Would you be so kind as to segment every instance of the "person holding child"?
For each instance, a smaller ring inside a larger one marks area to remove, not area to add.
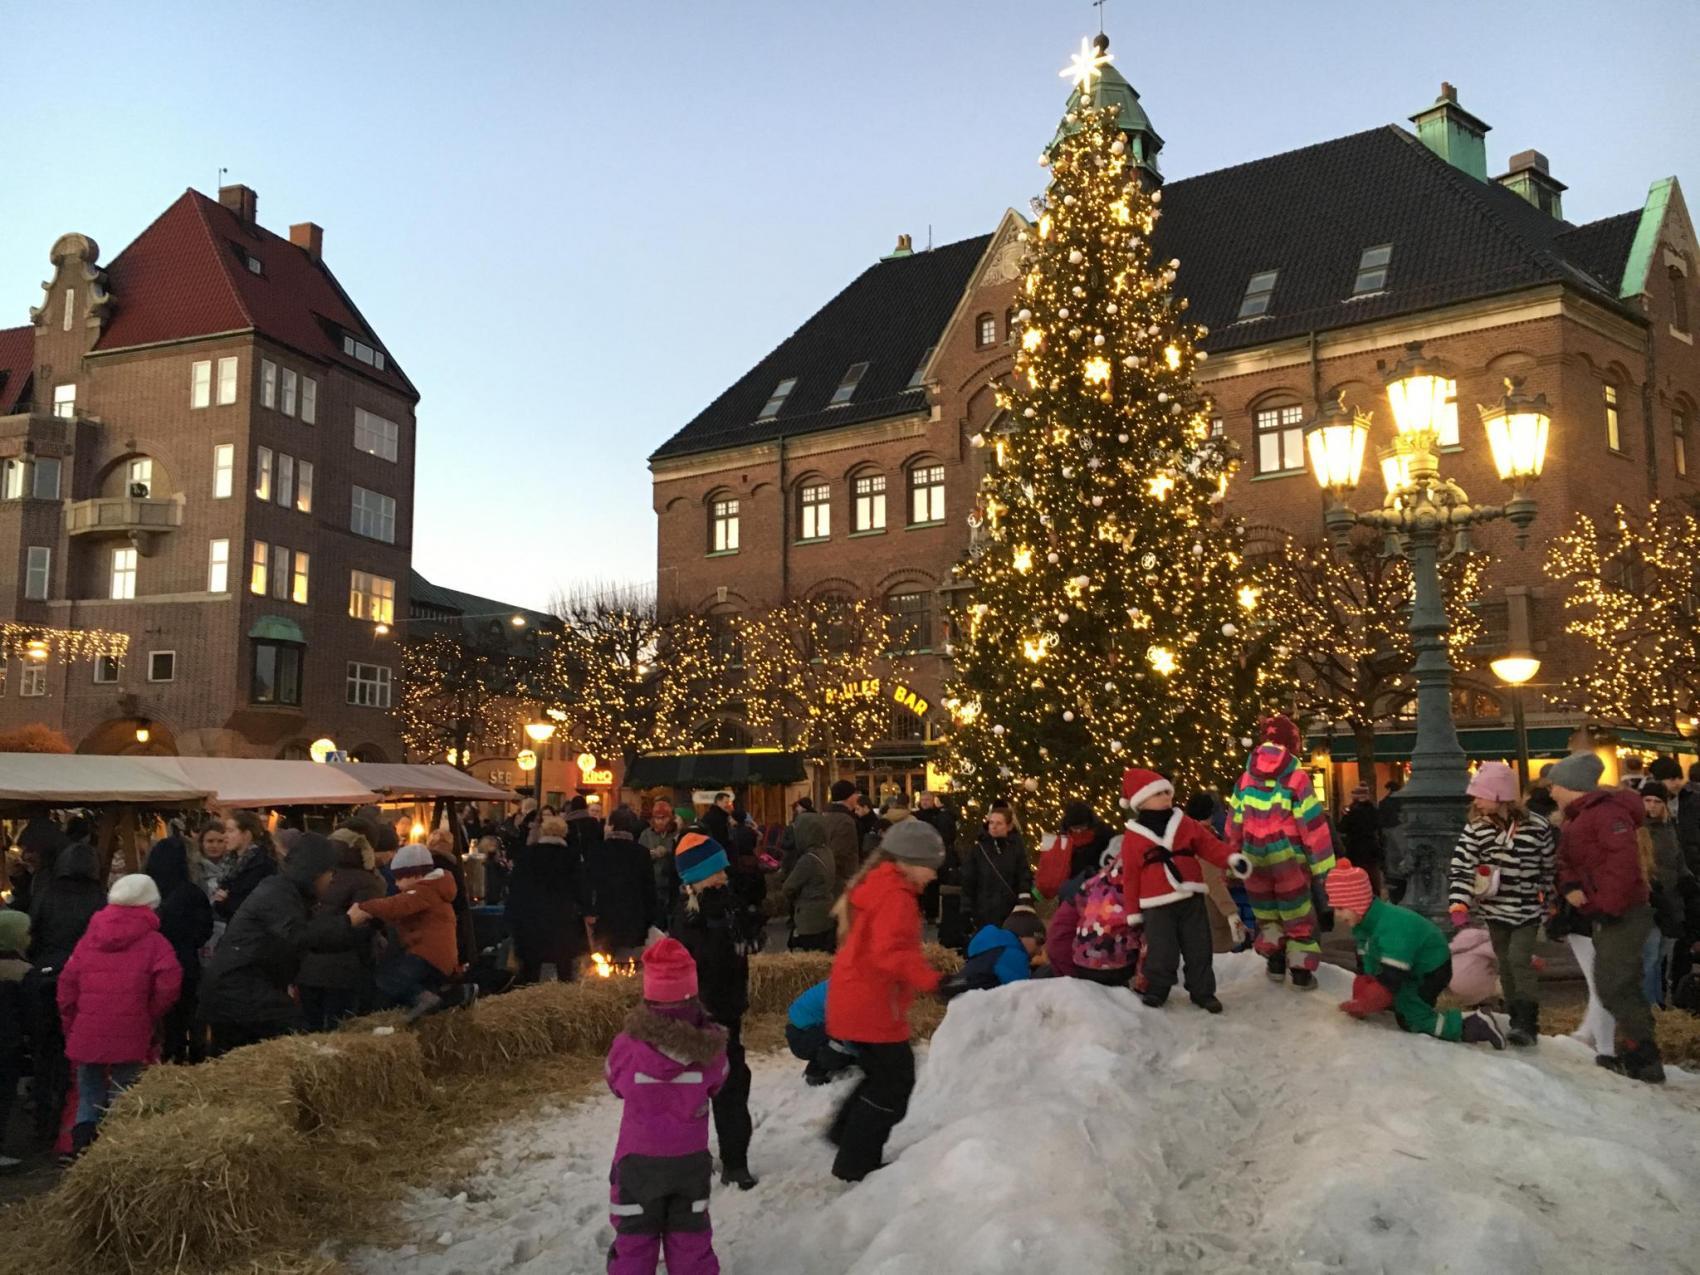
[[[1518,805],[1519,788],[1515,772],[1505,762],[1483,762],[1465,790],[1472,800],[1469,818],[1452,855],[1449,871],[1449,917],[1454,928],[1466,926],[1473,905],[1486,920],[1510,1018],[1509,1042],[1514,1046],[1533,1047],[1538,1041],[1538,980],[1533,958],[1547,899],[1552,892],[1555,870],[1556,835],[1548,821]]]
[[[609,1088],[624,1104],[610,1175],[610,1213],[615,1235],[606,1266],[611,1275],[653,1275],[664,1252],[668,1275],[715,1275],[721,1269],[713,1249],[709,1205],[713,1164],[708,1147],[708,1108],[728,1081],[727,1035],[698,1000],[698,970],[687,949],[674,938],[662,937],[642,954],[643,1001],[631,1011],[610,1049],[604,1070]]]

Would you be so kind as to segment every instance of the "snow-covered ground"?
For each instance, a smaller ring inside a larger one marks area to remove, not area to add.
[[[1270,985],[1257,958],[1222,956],[1217,959],[1225,1015],[1205,1016],[1178,994],[1163,1011],[1147,1010],[1129,995],[1074,980],[1046,980],[958,999],[925,1054],[909,1115],[888,1147],[889,1166],[854,1188],[834,1181],[821,1131],[848,1087],[807,1088],[789,1056],[752,1059],[755,1191],[715,1188],[712,1209],[717,1251],[728,1275],[932,1275],[1110,1271],[1489,1272],[1700,1271],[1700,1083],[1678,1072],[1659,1090],[1601,1072],[1581,1046],[1561,1037],[1515,1053],[1404,1036],[1388,1020],[1360,1024],[1335,1010],[1350,984],[1346,972],[1325,966],[1315,995]],[[607,1096],[505,1127],[474,1174],[405,1203],[401,1220],[420,1237],[405,1249],[360,1251],[350,1265],[373,1275],[600,1271],[608,1244],[607,1171],[620,1105]]]

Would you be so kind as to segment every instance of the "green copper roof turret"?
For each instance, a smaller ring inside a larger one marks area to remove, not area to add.
[[[1128,136],[1133,166],[1140,171],[1148,187],[1160,186],[1163,180],[1157,157],[1164,144],[1141,105],[1138,93],[1121,73],[1106,62],[1086,85],[1077,85],[1067,101],[1066,112],[1072,114],[1084,101],[1091,105],[1112,105],[1118,107],[1121,130]],[[1066,136],[1078,131],[1079,125],[1068,121],[1066,117],[1049,145],[1054,146]],[[1108,49],[1108,36],[1100,35],[1094,43],[1101,53]]]

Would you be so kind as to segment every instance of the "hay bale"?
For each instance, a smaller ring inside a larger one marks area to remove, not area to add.
[[[324,1191],[316,1182],[313,1152],[290,1124],[271,1111],[239,1106],[194,1105],[104,1128],[102,1136],[69,1171],[53,1195],[49,1223],[65,1253],[78,1255],[76,1269],[214,1269],[249,1260],[256,1250],[281,1249],[313,1233],[309,1217]]]
[[[418,1037],[426,1069],[431,1076],[490,1073],[513,1063],[563,1053],[605,1053],[642,991],[638,979],[617,975],[608,979],[590,979],[575,983],[548,983],[524,988],[475,1004],[470,1010],[433,1016],[421,1022]]]
[[[796,996],[830,975],[833,959],[830,954],[813,952],[781,952],[758,954],[750,959],[748,985],[750,1014],[784,1014]]]

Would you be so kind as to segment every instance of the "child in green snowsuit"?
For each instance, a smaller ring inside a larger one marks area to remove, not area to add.
[[[1339,922],[1350,928],[1357,948],[1361,972],[1354,980],[1351,997],[1339,1008],[1360,1019],[1391,1008],[1402,1030],[1450,1041],[1487,1042],[1497,1050],[1505,1048],[1505,1038],[1491,1017],[1479,1011],[1437,1010],[1436,1001],[1452,980],[1450,944],[1438,926],[1417,912],[1375,898],[1366,872],[1341,859],[1327,881],[1328,900]]]

